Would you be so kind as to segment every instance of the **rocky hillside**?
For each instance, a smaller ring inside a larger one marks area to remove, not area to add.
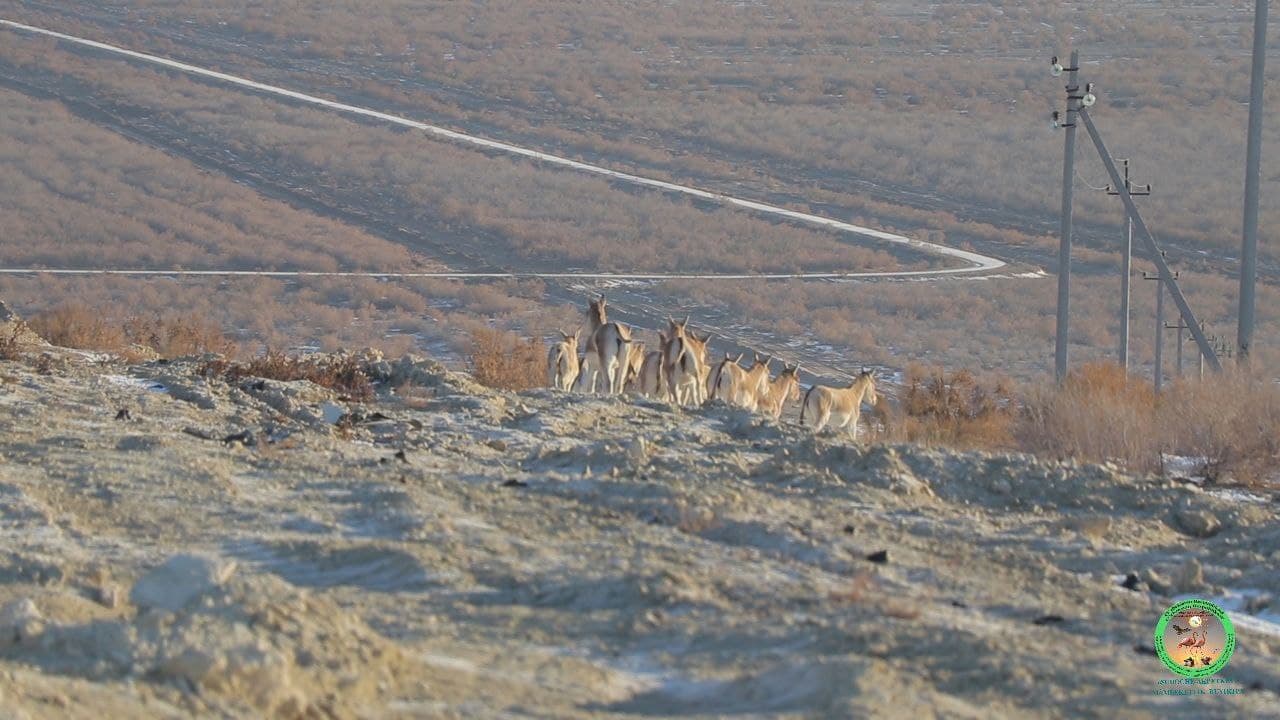
[[[487,390],[427,359],[357,359],[375,381],[376,400],[354,404],[311,382],[210,378],[207,359],[135,364],[48,347],[30,347],[0,365],[0,717],[602,717],[731,715],[829,717],[1274,717],[1280,702],[1280,633],[1267,597],[1280,595],[1280,499],[1122,473],[1111,467],[908,447],[867,447],[721,406],[687,412],[659,403],[534,392],[516,395]],[[1172,597],[1185,594],[1238,599],[1239,648],[1224,674],[1243,695],[1190,699],[1156,696],[1166,672],[1150,649],[1153,627]]]

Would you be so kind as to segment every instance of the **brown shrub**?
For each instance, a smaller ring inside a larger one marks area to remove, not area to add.
[[[207,377],[220,377],[229,382],[237,382],[246,378],[257,378],[277,380],[287,382],[305,380],[333,390],[345,398],[356,402],[367,402],[373,399],[376,393],[360,361],[350,356],[326,356],[304,357],[269,349],[265,353],[245,363],[234,363],[221,359],[204,363],[199,372]]]
[[[21,351],[22,345],[20,338],[22,334],[23,326],[20,322],[13,322],[8,330],[0,333],[0,360],[11,361],[20,359],[22,355]]]
[[[1097,461],[1118,460],[1133,468],[1147,468],[1158,456],[1159,439],[1156,429],[1156,398],[1149,384],[1142,379],[1129,375],[1117,364],[1101,362],[1085,365],[1071,372],[1062,384],[1035,391],[1027,398],[1016,435],[1020,446],[1025,450],[1055,457]]]
[[[542,340],[535,338],[524,340],[512,333],[488,328],[482,328],[473,332],[469,357],[471,372],[476,381],[488,387],[518,391],[546,385],[546,361],[547,349]]]
[[[1272,380],[1231,368],[1220,375],[1206,376],[1206,380],[1179,382],[1159,397],[1158,406],[1159,422],[1156,429],[1163,439],[1161,451],[1203,459],[1206,477],[1213,482],[1229,475],[1240,481],[1251,482],[1262,480],[1267,470],[1274,467],[1280,448],[1280,390]]]
[[[146,355],[134,352],[138,346],[152,350],[164,358],[213,352],[233,355],[236,348],[216,323],[190,314],[167,317],[157,314],[148,318],[133,316],[117,321],[87,305],[76,303],[69,303],[32,316],[30,328],[51,343],[57,346],[117,353],[130,357]]]
[[[130,343],[149,347],[164,357],[176,357],[188,355],[198,355],[212,352],[227,355],[235,355],[237,345],[226,337],[218,324],[193,314],[186,314],[168,318],[157,315],[147,318],[132,317],[126,320],[123,325],[125,335]]]
[[[30,320],[31,329],[53,345],[70,348],[107,351],[122,351],[127,345],[126,336],[120,326],[108,322],[102,313],[86,305],[75,303],[68,303],[47,311],[36,314]]]
[[[1097,363],[1073,371],[1061,386],[1040,391],[1026,402],[1017,433],[1021,448],[1042,454],[1095,461],[1118,460],[1134,471],[1160,471],[1166,453],[1202,459],[1208,479],[1214,480],[1229,474],[1242,481],[1258,480],[1280,452],[1280,389],[1269,380],[1234,369],[1202,380],[1177,382],[1156,396],[1147,379],[1126,374],[1117,364]]]
[[[1008,381],[1002,378],[982,380],[970,372],[962,370],[948,374],[941,368],[928,369],[913,365],[907,369],[905,390],[899,421],[890,423],[895,440],[962,447],[1007,448],[1013,446],[1012,429],[1016,413],[1016,404]]]

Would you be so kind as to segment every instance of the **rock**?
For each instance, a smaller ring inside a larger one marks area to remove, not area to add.
[[[166,388],[171,396],[205,410],[213,410],[218,407],[218,403],[208,386],[208,382],[203,378],[192,379],[186,376],[172,375],[163,375],[156,380]]]
[[[880,447],[872,450],[865,456],[863,467],[867,472],[866,481],[875,486],[889,489],[896,494],[912,496],[931,497],[935,494],[928,483],[916,477],[893,447]]]
[[[226,662],[224,658],[214,656],[203,650],[195,648],[186,648],[183,652],[161,664],[159,671],[167,676],[184,679],[196,686],[204,685],[206,680],[216,673],[221,672],[225,669]]]
[[[1104,515],[1093,515],[1091,516],[1077,516],[1069,518],[1064,522],[1064,527],[1075,531],[1092,540],[1100,540],[1109,534],[1112,528],[1113,522],[1111,517]]]
[[[183,554],[174,556],[139,579],[134,585],[130,593],[130,602],[144,609],[158,609],[175,612],[183,608],[194,599],[205,594],[226,582],[235,570],[235,563],[221,561],[215,558],[196,555]]]
[[[1173,519],[1175,528],[1187,535],[1198,538],[1208,538],[1218,533],[1222,527],[1221,521],[1213,513],[1206,510],[1184,508],[1175,511]]]
[[[1187,593],[1195,592],[1205,587],[1202,565],[1196,558],[1189,558],[1174,572],[1171,587],[1174,591]]]
[[[329,424],[337,424],[341,418],[347,414],[346,408],[334,402],[325,402],[320,405],[320,410],[323,421]]]
[[[1141,579],[1148,587],[1153,592],[1163,595],[1167,595],[1171,594],[1172,586],[1171,581],[1163,577],[1151,568],[1147,568],[1142,572]]]
[[[123,600],[123,593],[120,587],[112,583],[106,583],[93,590],[93,597],[96,602],[109,609],[114,609],[120,606]]]
[[[154,450],[166,444],[165,438],[160,436],[144,435],[130,435],[122,438],[117,442],[116,447],[117,450],[126,452],[139,451],[145,452]]]
[[[1273,600],[1271,595],[1264,593],[1250,596],[1246,599],[1244,608],[1246,612],[1253,614],[1259,613],[1267,609],[1271,606]]]
[[[29,645],[43,633],[45,624],[43,616],[34,602],[29,598],[22,598],[8,604],[0,609],[0,649],[14,644]]]

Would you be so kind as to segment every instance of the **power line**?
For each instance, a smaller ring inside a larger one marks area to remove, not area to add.
[[[1110,191],[1111,185],[1095,186],[1090,183],[1076,170],[1075,175],[1076,178],[1089,189],[1095,191]]]

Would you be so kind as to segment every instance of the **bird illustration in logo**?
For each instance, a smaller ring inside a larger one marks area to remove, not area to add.
[[[1188,631],[1188,629],[1180,626],[1173,622],[1172,627],[1179,637],[1184,634]]]
[[[1188,648],[1195,647],[1197,642],[1197,632],[1192,632],[1190,636],[1184,639],[1177,644],[1177,647],[1184,647]],[[1203,643],[1202,638],[1199,642]]]

